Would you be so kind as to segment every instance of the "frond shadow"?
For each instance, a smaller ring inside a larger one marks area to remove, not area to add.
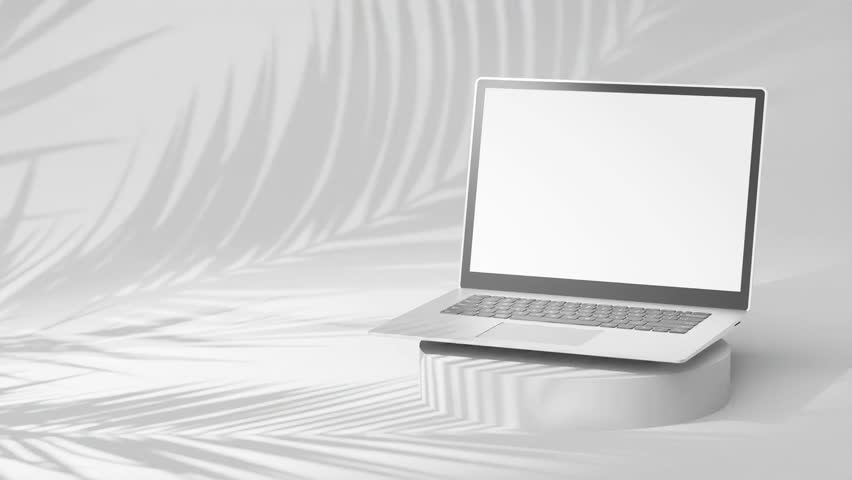
[[[289,66],[278,65],[276,47],[271,47],[256,72],[248,113],[241,125],[232,125],[234,89],[229,86],[188,185],[179,188],[174,174],[187,159],[187,146],[199,99],[192,99],[175,125],[156,172],[137,207],[110,236],[90,250],[77,249],[15,293],[17,300],[49,295],[73,285],[87,289],[83,302],[129,288],[157,288],[167,293],[184,287],[186,271],[206,280],[286,270],[286,264],[343,254],[362,262],[382,262],[388,251],[395,262],[408,248],[445,253],[445,259],[456,257],[464,189],[464,175],[473,79],[481,75],[587,78],[614,75],[632,64],[634,47],[654,40],[649,32],[690,12],[664,3],[633,2],[624,7],[617,2],[537,2],[533,4],[430,1],[418,4],[335,3],[328,20],[316,15],[315,22],[331,21],[326,50],[318,28],[309,40],[306,61],[299,68],[298,92],[280,92],[276,80]],[[290,94],[294,97],[283,131],[272,132],[271,111],[277,100]],[[234,145],[225,145],[226,132],[237,130]],[[168,208],[170,198],[177,198],[174,208]]]
[[[92,0],[65,0],[46,17],[23,33],[19,32],[24,24],[29,20],[33,13],[51,2],[41,0],[23,2],[3,2],[0,6],[0,61],[11,56],[50,32],[53,28],[66,21],[88,5]],[[13,34],[17,34],[17,38],[12,41]]]
[[[366,262],[395,258],[414,248],[437,252],[457,252],[465,178],[465,163],[473,79],[481,75],[585,77],[591,72],[617,62],[618,49],[646,33],[652,24],[668,21],[677,11],[654,6],[621,8],[610,5],[539,2],[526,7],[504,2],[489,7],[474,3],[431,1],[416,5],[406,2],[391,5],[360,2],[334,4],[326,50],[318,29],[313,33],[286,124],[280,133],[272,131],[271,111],[278,100],[293,92],[280,92],[276,79],[289,66],[277,64],[276,47],[271,47],[255,75],[248,112],[241,125],[232,125],[234,92],[229,78],[219,111],[188,183],[179,188],[175,173],[188,160],[186,150],[199,99],[192,99],[175,125],[156,172],[137,207],[106,240],[85,252],[78,248],[15,293],[17,301],[48,295],[74,286],[87,289],[83,303],[131,287],[172,292],[185,286],[184,272],[206,280],[284,270],[288,263],[341,254]],[[600,39],[588,33],[597,22],[608,25]],[[227,132],[237,131],[233,146],[224,144]],[[169,198],[179,199],[170,209]],[[566,35],[574,29],[583,35]]]
[[[491,468],[520,473],[528,469],[532,461],[542,462],[547,452],[540,449],[495,444],[479,437],[451,436],[454,431],[468,435],[480,430],[474,425],[437,414],[421,405],[415,385],[399,381],[314,387],[183,386],[139,391],[76,400],[46,401],[0,405],[0,415],[6,440],[27,446],[45,468],[74,473],[74,463],[62,459],[85,457],[182,474],[198,473],[213,478],[238,478],[247,471],[278,477],[285,475],[314,477],[317,471],[331,467],[340,473],[419,478],[430,478],[421,462],[436,462],[460,468],[473,468],[491,464]],[[444,434],[444,439],[426,436],[429,431]],[[298,460],[298,468],[280,459]],[[52,448],[37,447],[47,441]]]

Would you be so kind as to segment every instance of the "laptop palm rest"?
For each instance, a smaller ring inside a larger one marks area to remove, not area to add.
[[[553,327],[537,325],[525,325],[513,323],[502,323],[476,336],[480,338],[490,340],[498,340],[508,342],[539,343],[566,345],[579,345],[600,334],[600,331],[566,327]]]

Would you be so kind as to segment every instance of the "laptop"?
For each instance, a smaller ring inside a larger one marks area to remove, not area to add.
[[[373,329],[371,333],[443,342],[674,363],[686,362],[745,319],[749,307],[765,91],[753,88],[481,78],[476,82],[459,287]]]

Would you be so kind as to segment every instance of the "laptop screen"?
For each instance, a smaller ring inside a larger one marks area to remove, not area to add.
[[[484,92],[469,272],[740,292],[742,283],[756,99],[751,97],[509,88],[485,88]]]

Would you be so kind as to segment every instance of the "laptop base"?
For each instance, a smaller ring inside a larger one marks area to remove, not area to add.
[[[734,310],[706,309],[710,316],[682,334],[615,328],[587,325],[561,324],[546,320],[542,322],[492,316],[474,316],[444,313],[448,308],[474,295],[522,296],[537,300],[594,303],[603,303],[600,299],[542,295],[514,292],[499,292],[460,288],[451,291],[404,314],[383,323],[369,331],[374,334],[402,337],[415,337],[426,341],[530,350],[568,354],[671,363],[685,363],[718,340],[738,322],[742,320],[743,312]],[[605,301],[617,307],[689,310],[692,307],[631,302]]]

